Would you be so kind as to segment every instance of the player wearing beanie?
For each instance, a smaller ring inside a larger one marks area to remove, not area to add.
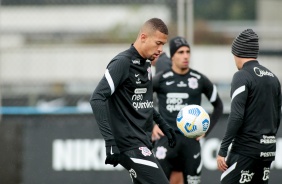
[[[167,70],[157,73],[153,79],[153,89],[157,94],[159,111],[162,116],[176,132],[177,140],[176,146],[172,149],[168,146],[166,137],[162,137],[162,133],[156,125],[153,130],[152,139],[157,140],[155,143],[155,154],[170,181],[171,184],[181,183],[190,184],[200,184],[201,166],[201,151],[199,139],[190,139],[181,134],[176,125],[176,118],[178,113],[181,108],[187,105],[194,104],[200,105],[201,103],[202,94],[204,94],[210,102],[214,108],[211,116],[211,125],[208,133],[210,132],[218,120],[223,111],[223,107],[222,102],[218,95],[216,86],[204,75],[197,71],[190,68],[190,47],[187,41],[182,37],[178,36],[170,40],[169,45],[172,67]],[[163,61],[161,57],[157,63],[165,61]]]
[[[234,74],[231,85],[231,111],[228,120],[228,124],[226,132],[221,144],[217,159],[218,169],[223,172],[221,179],[221,184],[236,184],[240,183],[261,184],[267,184],[269,180],[270,167],[271,163],[275,158],[276,148],[276,134],[280,124],[281,108],[281,86],[277,77],[267,68],[259,64],[257,59],[259,50],[258,35],[251,29],[245,30],[236,37],[232,45],[232,51],[238,71]],[[228,155],[228,147],[232,143],[231,149]]]
[[[233,41],[232,48],[232,54],[233,54],[238,57],[243,58],[257,58],[259,51],[259,45],[258,41],[259,39],[257,35],[253,30],[249,29],[248,29],[244,31]]]

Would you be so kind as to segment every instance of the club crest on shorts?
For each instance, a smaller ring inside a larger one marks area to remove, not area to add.
[[[139,147],[139,150],[143,151],[141,153],[145,156],[149,156],[153,153],[146,147]]]

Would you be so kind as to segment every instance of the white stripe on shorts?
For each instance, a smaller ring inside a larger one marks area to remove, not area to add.
[[[224,171],[221,176],[221,180],[222,182],[223,178],[236,168],[237,162],[235,163],[225,171]]]
[[[153,167],[158,168],[158,165],[155,163],[151,161],[141,159],[133,158],[129,158],[135,163],[141,164]]]

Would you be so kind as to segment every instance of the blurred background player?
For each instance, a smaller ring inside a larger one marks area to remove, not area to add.
[[[232,53],[234,56],[235,63],[239,71],[234,74],[231,85],[231,111],[229,115],[227,129],[220,148],[217,159],[218,169],[224,172],[221,177],[221,184],[228,184],[247,183],[254,184],[267,184],[269,180],[270,168],[271,162],[275,159],[276,151],[276,134],[280,125],[281,109],[281,85],[275,74],[265,67],[259,64],[257,58],[259,50],[259,39],[256,33],[251,29],[246,29],[235,38],[232,45]],[[227,156],[228,148],[232,141],[232,146],[226,162],[225,157]]]
[[[166,136],[171,147],[175,147],[175,132],[153,107],[153,99],[151,63],[163,50],[163,45],[167,42],[168,30],[164,22],[160,19],[156,18],[152,18],[145,22],[141,28],[136,40],[129,48],[112,59],[108,65],[105,74],[99,83],[92,95],[90,101],[91,106],[102,135],[105,140],[107,157],[104,164],[110,164],[114,166],[120,164],[129,171],[133,183],[152,184],[168,184],[169,182],[158,162],[151,151],[153,147],[150,136],[153,125],[153,120],[157,123]]]
[[[171,68],[172,64],[170,59],[165,52],[162,52],[158,58],[156,58],[155,67],[156,73],[160,73],[159,72],[167,70]],[[161,61],[162,62],[157,62],[157,61]]]
[[[173,128],[177,134],[177,143],[175,148],[173,150],[169,147],[166,139],[162,137],[164,135],[160,129],[156,126],[154,127],[152,135],[152,140],[156,141],[154,149],[156,156],[170,181],[171,184],[179,184],[183,183],[188,184],[196,184],[200,183],[201,165],[201,153],[199,138],[195,139],[191,139],[187,138],[179,132],[176,123],[176,118],[179,111],[183,106],[194,104],[201,105],[202,94],[204,94],[212,105],[213,107],[213,111],[210,116],[211,123],[207,134],[211,131],[214,126],[223,112],[223,104],[217,92],[216,86],[204,75],[194,70],[189,67],[190,59],[190,47],[186,40],[182,37],[176,37],[171,39],[169,44],[172,66],[170,69],[157,73],[153,79],[153,89],[157,94],[159,111],[162,116]],[[157,62],[161,64],[163,62],[160,57]]]

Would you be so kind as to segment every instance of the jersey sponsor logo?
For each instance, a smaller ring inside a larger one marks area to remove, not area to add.
[[[189,105],[183,102],[184,99],[188,99],[189,95],[186,93],[167,93],[166,105],[166,109],[170,112],[177,111],[177,112],[181,110],[184,106]]]
[[[188,81],[188,86],[192,89],[194,89],[198,88],[198,80],[196,78],[192,77],[187,79]]]
[[[141,150],[141,153],[145,156],[151,156],[152,152],[146,147],[139,147],[139,150]]]
[[[260,152],[260,157],[274,157],[276,154],[276,152]]]
[[[253,69],[256,75],[260,77],[267,76],[275,77],[274,76],[274,74],[268,71],[263,70],[257,67],[254,67]]]
[[[264,181],[269,180],[270,168],[268,167],[264,167],[264,174],[262,180]]]
[[[276,143],[276,139],[275,136],[269,136],[263,135],[263,137],[264,138],[260,139],[260,143],[263,144],[272,144]]]
[[[135,94],[131,96],[133,97],[132,98],[133,104],[132,102],[133,107],[137,110],[140,109],[153,108],[153,101],[146,100],[145,102],[142,102],[143,98],[143,95],[141,94]],[[142,89],[141,87],[140,89]]]
[[[187,83],[186,85],[183,81],[180,81],[177,85],[177,87],[187,87]]]
[[[166,84],[168,86],[173,84],[174,83],[176,82],[174,81],[167,81]]]
[[[147,92],[147,88],[136,88],[134,91],[135,94],[143,94]],[[134,96],[134,95],[133,94],[133,96]]]
[[[170,71],[165,73],[161,76],[164,78],[167,78],[174,75],[173,72]]]
[[[165,159],[166,158],[166,154],[167,150],[165,147],[161,146],[159,146],[159,148],[158,146],[155,154],[156,158],[160,159],[158,160]]]
[[[135,74],[135,77],[137,77],[141,74]]]
[[[148,101],[144,102],[133,102],[133,106],[136,110],[141,109],[153,108],[153,102],[151,101],[146,100]]]
[[[254,174],[255,173],[249,173],[249,171],[243,171],[242,169],[241,173],[241,177],[239,183],[244,183],[251,182],[252,178]]]
[[[135,64],[140,65],[140,60],[138,59],[136,59],[131,61],[133,62],[131,63]]]
[[[167,98],[171,98],[176,99],[177,98],[186,99],[190,96],[186,93],[167,93],[166,97],[167,95]]]
[[[176,105],[171,104],[169,105],[167,105],[166,108],[169,112],[177,111],[178,112],[179,111],[184,107],[188,105],[188,104],[177,105],[175,104]]]
[[[132,97],[132,101],[142,101],[143,99],[143,95],[141,94],[134,94]]]

